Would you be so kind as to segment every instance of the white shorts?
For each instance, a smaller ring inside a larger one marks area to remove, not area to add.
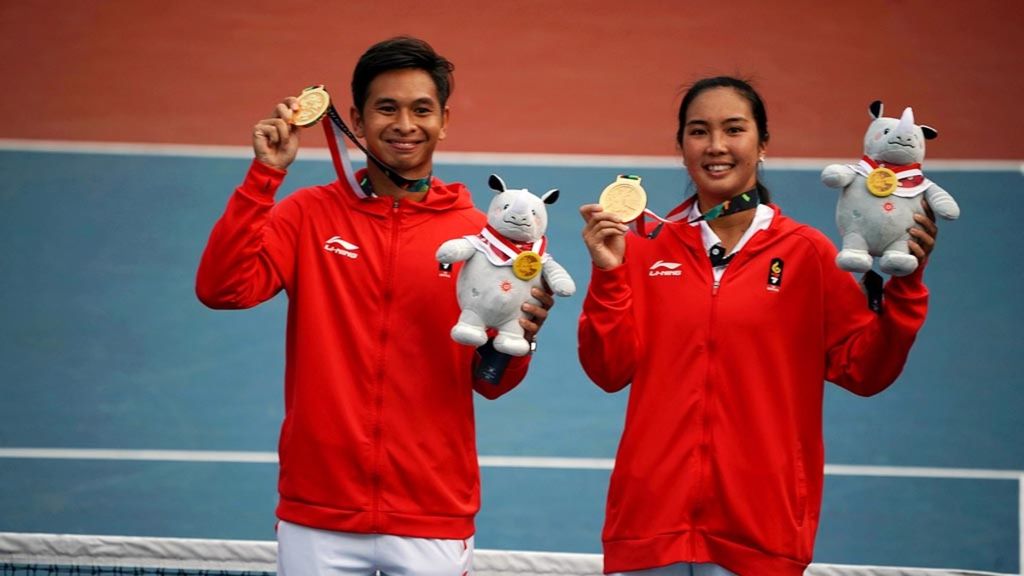
[[[700,563],[696,564],[684,563],[676,563],[662,567],[650,569],[609,574],[608,576],[736,576],[735,574],[716,564]]]
[[[278,552],[278,576],[395,576],[466,576],[471,575],[474,545],[473,537],[466,539],[433,539],[331,531],[316,529],[279,520],[277,530]]]

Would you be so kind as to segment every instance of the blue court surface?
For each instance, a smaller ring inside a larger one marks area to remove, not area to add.
[[[283,295],[251,311],[217,312],[204,308],[193,295],[194,271],[210,229],[250,162],[242,157],[35,151],[0,149],[0,449],[0,531],[273,540],[276,470],[274,454],[282,410],[283,346],[286,301]],[[1024,306],[1019,224],[1012,214],[1024,183],[1020,167],[1010,164],[983,169],[977,166],[932,168],[928,175],[955,196],[964,214],[958,222],[940,222],[939,243],[925,277],[933,295],[928,319],[899,382],[879,396],[863,400],[829,384],[825,407],[827,476],[816,562],[954,568],[1012,573],[1021,571],[1024,470]],[[605,493],[624,413],[627,393],[607,394],[586,380],[576,360],[575,327],[589,273],[577,207],[596,198],[617,173],[642,174],[656,212],[664,213],[686,194],[685,174],[670,163],[541,165],[444,160],[436,174],[474,188],[478,206],[487,206],[487,175],[497,171],[510,186],[563,192],[551,208],[550,250],[582,286],[578,295],[557,301],[526,382],[495,402],[478,399],[477,420],[484,492],[476,545],[493,549],[599,552]],[[764,177],[784,212],[835,236],[833,214],[837,194],[819,183],[820,164],[771,163]],[[330,162],[312,156],[293,165],[284,190],[335,179]]]

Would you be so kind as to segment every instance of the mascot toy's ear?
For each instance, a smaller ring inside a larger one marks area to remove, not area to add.
[[[501,193],[506,191],[506,186],[502,179],[495,174],[491,174],[489,178],[489,185],[491,189],[497,192]]]
[[[541,200],[546,204],[552,204],[556,202],[559,196],[559,189],[552,189],[547,192],[541,196]]]
[[[883,104],[881,100],[876,100],[871,103],[869,107],[869,111],[870,115],[873,119],[877,119],[881,117],[883,113]]]
[[[930,126],[922,125],[919,127],[922,129],[923,135],[925,139],[930,140],[934,139],[938,137],[938,131]]]

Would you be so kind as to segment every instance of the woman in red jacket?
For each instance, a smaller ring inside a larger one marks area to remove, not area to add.
[[[579,325],[579,356],[588,377],[610,393],[631,385],[625,424],[610,485],[604,531],[605,572],[653,575],[800,575],[811,561],[820,508],[824,461],[821,418],[824,379],[867,397],[888,387],[899,374],[926,313],[928,292],[922,281],[923,266],[909,276],[891,279],[885,287],[882,313],[871,312],[854,277],[835,266],[836,249],[821,232],[784,217],[757,176],[769,139],[764,103],[748,83],[725,76],[695,82],[681,101],[677,142],[697,193],[672,211],[656,233],[644,236],[628,232],[627,224],[598,205],[582,206],[583,236],[594,266]],[[909,247],[923,265],[934,246],[936,226],[929,218],[919,217]]]

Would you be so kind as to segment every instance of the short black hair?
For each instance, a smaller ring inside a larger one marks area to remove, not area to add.
[[[450,61],[438,54],[427,42],[417,38],[406,36],[399,36],[373,44],[361,57],[354,68],[352,80],[352,98],[357,109],[362,112],[372,82],[378,75],[392,70],[407,69],[419,69],[429,73],[436,87],[440,105],[445,106],[454,86],[453,72],[455,67]]]

